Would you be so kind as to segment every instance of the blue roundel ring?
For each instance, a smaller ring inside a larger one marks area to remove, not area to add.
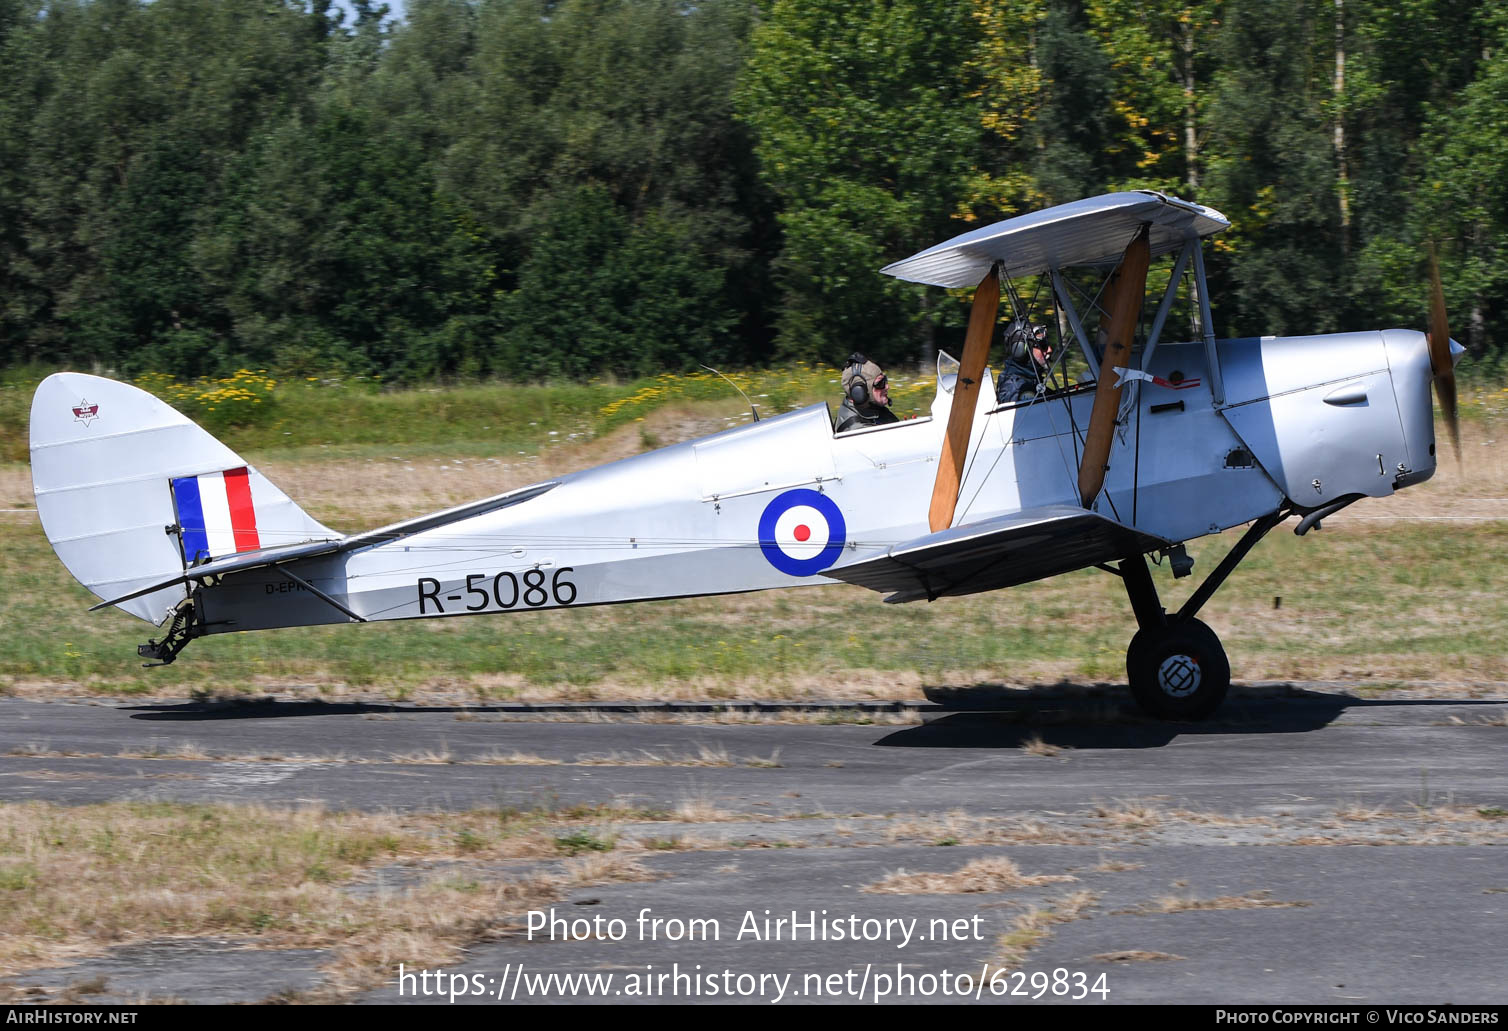
[[[825,494],[807,488],[797,488],[782,493],[769,502],[760,517],[758,530],[760,547],[767,561],[778,570],[792,576],[806,576],[813,575],[830,566],[839,557],[846,541],[846,523],[838,506]],[[805,558],[797,558],[784,551],[776,539],[776,524],[787,511],[798,506],[808,506],[816,510],[827,522],[828,544],[819,554]]]

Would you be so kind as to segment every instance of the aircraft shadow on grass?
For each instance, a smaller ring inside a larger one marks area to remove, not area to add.
[[[1508,702],[1490,700],[1363,698],[1348,694],[1309,691],[1285,685],[1238,688],[1217,720],[1198,722],[1168,722],[1145,717],[1120,686],[1061,684],[1024,689],[988,683],[926,691],[931,706],[922,713],[926,723],[897,729],[874,728],[884,734],[873,743],[878,747],[1016,749],[1035,739],[1047,746],[1080,750],[1162,747],[1185,735],[1268,735],[1312,732],[1327,727],[1348,710],[1429,707],[1447,712],[1456,707],[1508,706]],[[556,712],[608,718],[671,714],[692,715],[733,711],[773,715],[783,712],[833,713],[842,703],[763,702],[734,709],[726,703],[591,703],[586,705],[432,704],[305,701],[267,699],[243,701],[191,701],[131,706],[132,719],[157,722],[200,722],[306,718],[326,716],[394,716],[436,714],[516,716]]]
[[[967,688],[927,691],[930,700],[959,711],[934,716],[921,726],[904,728],[876,742],[881,747],[1018,749],[1037,739],[1045,746],[1076,749],[1127,749],[1161,747],[1184,735],[1262,735],[1304,733],[1324,729],[1350,709],[1413,707],[1452,707],[1506,704],[1492,700],[1419,699],[1371,699],[1348,694],[1310,691],[1282,685],[1237,689],[1216,719],[1198,722],[1174,722],[1151,719],[1143,715],[1119,687],[1087,688],[1069,684],[1026,690],[984,683]]]

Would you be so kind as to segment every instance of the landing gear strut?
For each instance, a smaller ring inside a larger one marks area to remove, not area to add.
[[[1132,696],[1142,710],[1158,719],[1197,720],[1209,717],[1224,700],[1230,685],[1229,661],[1216,633],[1194,616],[1262,537],[1290,513],[1281,509],[1257,520],[1176,614],[1168,615],[1162,607],[1144,556],[1138,555],[1124,558],[1118,568],[1139,627],[1127,650],[1127,676]]]

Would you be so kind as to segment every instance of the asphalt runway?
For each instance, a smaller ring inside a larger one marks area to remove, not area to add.
[[[535,808],[599,802],[693,816],[673,822],[691,845],[641,856],[657,880],[576,889],[554,906],[563,918],[620,919],[627,935],[573,940],[524,933],[525,914],[446,973],[465,976],[463,1002],[580,1001],[600,988],[602,1001],[960,1001],[965,973],[982,1001],[1031,1002],[1033,972],[1049,980],[1042,1002],[1071,1002],[1078,976],[1107,990],[1079,1002],[1508,1003],[1503,954],[1508,937],[1508,692],[1502,700],[1394,699],[1279,691],[1240,694],[1208,725],[1143,722],[1113,698],[1029,696],[1005,711],[932,713],[919,725],[530,719],[486,707],[0,701],[0,799],[87,803],[121,799],[306,804],[369,810]],[[102,1000],[171,997],[197,1001],[252,1001],[319,988],[322,950],[277,952],[234,941],[136,943],[72,965],[0,977],[42,998],[94,977],[109,982]],[[972,861],[1004,857],[1050,883],[1000,890],[876,892],[896,871],[949,875]],[[438,983],[395,980],[358,1001],[451,1002]],[[649,934],[638,915],[704,923],[696,941]],[[649,817],[613,828],[623,848],[670,831]],[[795,915],[795,938],[748,925]],[[533,978],[577,973],[613,978],[587,986]],[[991,977],[1012,950],[1023,978]]]

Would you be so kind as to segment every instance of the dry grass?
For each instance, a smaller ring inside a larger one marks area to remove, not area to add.
[[[1102,804],[1096,805],[1092,812],[1093,816],[1106,821],[1112,827],[1127,829],[1144,829],[1156,826],[1164,821],[1165,813],[1155,805],[1145,802],[1132,800],[1118,802],[1111,805]]]
[[[338,943],[334,961],[325,967],[330,993],[336,996],[375,986],[389,977],[399,964],[434,967],[457,963],[464,946],[508,932],[505,917],[556,900],[574,888],[602,883],[650,880],[654,876],[631,857],[607,853],[593,853],[564,862],[558,872],[528,874],[510,881],[486,883],[453,875],[425,888],[380,897],[370,904],[382,914],[376,925]]]
[[[1148,830],[1176,825],[1192,825],[1214,827],[1278,827],[1278,822],[1274,817],[1248,816],[1182,808],[1166,809],[1153,800],[1119,800],[1113,803],[1099,803],[1090,811],[1093,818],[1104,821],[1108,827],[1120,830]]]
[[[454,764],[458,761],[449,750],[443,747],[439,749],[430,749],[404,753],[393,753],[389,760],[395,764],[412,765],[445,765]]]
[[[1191,897],[1163,896],[1139,908],[1118,911],[1127,915],[1144,915],[1195,911],[1282,908],[1302,908],[1312,905],[1307,901],[1281,900],[1272,899],[1270,891],[1260,890],[1237,896],[1223,896],[1206,899],[1199,899]]]
[[[1456,824],[1502,823],[1504,813],[1502,809],[1494,807],[1476,807],[1451,804],[1435,805],[1413,806],[1408,810],[1408,816],[1421,823]]]
[[[562,886],[571,887],[596,884],[645,881],[655,879],[655,875],[642,866],[638,858],[615,852],[591,852],[564,862],[559,882]]]
[[[460,947],[488,935],[508,915],[553,899],[579,885],[649,878],[634,856],[597,852],[513,877],[484,872],[475,862],[558,856],[551,833],[559,814],[461,813],[333,813],[314,808],[121,803],[67,807],[37,802],[0,807],[0,969],[10,971],[52,963],[128,942],[207,936],[245,938],[265,948],[320,948],[334,951],[329,980],[336,993],[378,983],[397,962],[431,966],[455,960]],[[416,871],[409,888],[351,893],[345,886],[395,862]]]
[[[1446,722],[1450,725],[1508,727],[1508,710],[1491,715],[1480,715],[1471,720],[1464,720],[1455,716],[1450,716]]]
[[[210,754],[195,744],[189,743],[173,745],[166,745],[153,742],[140,749],[124,748],[117,753],[118,758],[205,760],[211,758]]]
[[[1388,810],[1378,807],[1365,805],[1359,802],[1345,804],[1337,808],[1335,815],[1336,819],[1348,822],[1369,822],[1394,816]]]
[[[1184,961],[1186,957],[1174,954],[1156,951],[1142,950],[1122,950],[1096,954],[1089,958],[1096,961],[1117,963],[1159,961]]]
[[[102,757],[96,753],[84,753],[73,750],[59,749],[53,749],[45,742],[32,741],[13,746],[7,751],[7,755],[19,757],[56,758],[72,758],[76,757],[95,758]]]
[[[1264,816],[1246,816],[1199,810],[1177,808],[1163,814],[1164,821],[1205,826],[1224,827],[1276,827],[1280,823],[1276,818]]]
[[[715,804],[711,799],[701,796],[692,796],[680,801],[672,812],[673,818],[683,822],[699,823],[741,820],[749,818],[747,815],[723,809]]]
[[[1077,881],[1076,877],[1068,875],[1025,874],[1007,857],[977,859],[950,873],[930,872],[909,873],[904,870],[899,870],[874,883],[864,886],[861,890],[868,893],[887,894],[939,894],[996,893],[1022,888],[1043,886],[1047,884]]]
[[[1096,840],[1093,833],[1063,827],[1056,823],[1030,818],[1022,817],[1008,820],[994,830],[994,840],[1000,843],[1029,844],[1058,844],[1067,845],[1090,844]]]
[[[1084,889],[1048,902],[1044,907],[1033,907],[1016,917],[1010,930],[997,940],[997,961],[1003,968],[1012,969],[1021,965],[1027,954],[1050,936],[1055,925],[1083,918],[1088,910],[1098,901],[1098,894]]]
[[[568,765],[593,766],[609,765],[621,766],[714,767],[732,767],[741,765],[756,768],[779,768],[779,748],[769,757],[748,756],[736,757],[730,754],[724,746],[702,746],[693,753],[682,754],[660,753],[642,749],[635,752],[617,752],[579,757]]]
[[[576,761],[575,765],[598,766],[676,766],[699,767],[729,767],[737,765],[724,748],[712,749],[703,746],[697,754],[677,756],[657,753],[642,749],[636,752],[618,752],[581,756]]]
[[[656,753],[648,750],[587,755],[571,760],[549,758],[516,750],[508,753],[492,752],[462,758],[445,748],[391,754],[385,758],[354,756],[337,753],[325,755],[286,754],[270,752],[240,753],[207,750],[193,743],[172,746],[150,745],[144,748],[124,748],[112,756],[127,759],[220,762],[265,762],[340,765],[390,765],[663,766],[780,768],[780,748],[768,756],[733,757],[722,747],[700,746],[696,753],[681,755]],[[110,758],[105,754],[50,748],[39,742],[10,748],[7,755],[29,758]]]
[[[516,765],[541,766],[562,765],[562,760],[550,759],[531,753],[523,753],[516,750],[508,753],[487,753],[469,761],[481,765],[503,765],[507,766]]]
[[[1339,829],[1347,824],[1382,825],[1374,832],[1390,834],[1407,839],[1396,843],[1433,843],[1440,834],[1454,831],[1477,832],[1494,837],[1508,834],[1504,819],[1508,812],[1498,807],[1480,807],[1448,803],[1424,805],[1410,805],[1400,811],[1353,802],[1338,806],[1332,819],[1318,823],[1320,829]]]
[[[884,826],[883,841],[888,844],[917,842],[935,845],[1073,844],[1086,844],[1092,841],[1092,834],[1026,817],[1002,819],[973,816],[962,810],[953,810],[946,813],[921,816],[899,816],[889,820]]]
[[[1035,734],[1023,741],[1020,747],[1023,752],[1029,755],[1047,757],[1057,756],[1066,750],[1064,746],[1055,745],[1044,741],[1040,734]]]
[[[920,841],[932,844],[987,844],[992,835],[989,823],[985,818],[973,816],[962,810],[952,810],[945,813],[920,816],[901,816],[886,822],[883,839],[889,844]]]

